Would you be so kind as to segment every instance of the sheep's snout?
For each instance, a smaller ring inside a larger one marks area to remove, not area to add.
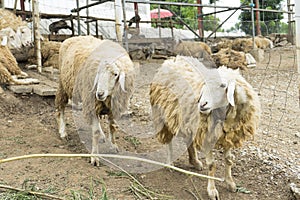
[[[208,114],[210,112],[210,108],[208,106],[208,102],[206,101],[202,102],[200,101],[198,105],[199,109],[200,112],[204,114]]]
[[[97,100],[101,101],[105,101],[107,96],[106,92],[102,90],[103,91],[100,91],[96,92],[96,96]]]

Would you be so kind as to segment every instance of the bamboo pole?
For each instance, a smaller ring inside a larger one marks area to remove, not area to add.
[[[26,155],[14,157],[10,158],[0,159],[0,164],[1,164],[14,161],[27,159],[32,158],[64,158],[85,157],[91,157],[110,158],[125,159],[130,160],[134,160],[144,162],[151,164],[160,166],[174,170],[185,174],[203,178],[215,180],[223,182],[225,180],[220,178],[204,175],[197,173],[185,170],[174,166],[156,161],[138,157],[129,156],[112,154],[32,154],[30,155]]]
[[[123,15],[124,31],[124,37],[125,47],[126,51],[129,51],[128,40],[128,27],[126,21],[126,5],[125,0],[122,0],[122,5]]]
[[[115,24],[116,34],[116,38],[117,42],[119,42],[122,46],[122,42],[121,25],[121,21],[122,23],[121,17],[122,9],[121,0],[115,0]]]
[[[1,8],[5,8],[5,1],[4,0],[0,0],[0,6]]]
[[[85,23],[87,24],[87,35],[90,35],[90,22]],[[88,20],[89,18],[89,9],[87,6],[86,10],[86,14]],[[86,5],[89,5],[89,0],[86,0]]]
[[[32,0],[32,5],[33,17],[32,15],[33,21],[34,39],[35,49],[37,64],[37,68],[40,73],[42,72],[42,66],[41,49],[41,42],[40,44],[41,38],[39,28],[39,7],[38,0]]]
[[[80,13],[79,6],[79,0],[76,0],[77,10],[77,17],[78,31],[78,35],[81,35],[80,18],[80,14],[79,11]]]

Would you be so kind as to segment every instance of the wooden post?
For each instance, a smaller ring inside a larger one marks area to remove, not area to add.
[[[260,14],[259,10],[256,10],[256,33],[257,35],[261,35],[260,20]],[[259,9],[259,0],[256,0],[255,5],[256,9]]]
[[[40,73],[42,72],[42,67],[41,50],[40,38],[39,23],[39,9],[38,0],[32,0],[32,9],[33,13],[32,15],[33,21],[34,39],[35,49],[37,64],[37,68]]]
[[[160,9],[160,5],[158,5],[158,18],[159,24],[158,22],[159,34],[159,38],[161,38],[161,22]]]
[[[134,5],[135,16],[137,17],[139,12],[138,5],[139,4],[135,2]],[[139,36],[140,32],[139,21],[136,20],[136,25],[137,33]]]
[[[125,0],[122,0],[123,17],[124,27],[124,32],[123,36],[124,35],[125,44],[125,48],[128,52],[129,51],[128,40],[128,28],[126,20],[126,5]],[[138,26],[137,24],[136,26]]]
[[[5,8],[5,1],[4,0],[0,0],[0,8]]]
[[[24,13],[25,9],[25,5],[24,1],[26,0],[20,0],[20,3],[21,11],[23,11]],[[25,14],[20,15],[22,16],[22,20],[26,20],[26,14]]]
[[[80,18],[80,14],[79,11],[80,13],[79,6],[79,0],[76,0],[77,10],[77,17],[78,31],[78,35],[81,35]]]
[[[294,38],[293,35],[294,35],[293,32],[291,19],[292,19],[291,13],[288,13],[288,38],[287,36],[288,42],[289,42],[293,44],[295,44]],[[287,6],[288,12],[291,12],[292,11],[291,6],[290,0],[287,0]]]
[[[18,0],[15,0],[14,4],[14,8],[13,11],[15,15],[16,13],[17,4]]]
[[[203,14],[202,13],[202,7],[197,7],[198,15],[197,17],[198,21],[199,36],[203,39],[204,35],[203,34],[203,17],[199,15]],[[202,1],[201,0],[197,0],[197,4],[202,4]]]
[[[87,22],[87,35],[90,35],[90,28],[89,13],[89,9],[87,6],[86,10]],[[86,4],[88,7],[89,3],[89,0],[86,0]]]
[[[122,46],[122,42],[121,25],[121,12],[122,14],[121,0],[115,0],[115,24],[116,34],[116,38],[117,42],[119,42]]]

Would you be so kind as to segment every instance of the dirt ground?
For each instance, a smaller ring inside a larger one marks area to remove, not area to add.
[[[253,140],[246,142],[242,148],[234,150],[235,158],[235,165],[233,169],[233,176],[239,189],[238,193],[230,193],[223,182],[215,181],[222,200],[238,200],[272,200],[276,199],[287,200],[295,199],[290,190],[290,183],[300,184],[300,120],[299,97],[297,85],[300,77],[296,74],[295,48],[277,48],[265,52],[265,59],[255,68],[242,72],[245,77],[256,89],[260,95],[263,112],[263,116],[258,133]],[[103,161],[100,167],[93,166],[88,162],[89,158],[36,158],[5,163],[0,165],[0,183],[19,188],[33,188],[37,191],[50,193],[59,197],[67,199],[100,199],[106,194],[109,199],[147,199],[151,196],[155,199],[208,199],[206,190],[207,180],[186,175],[176,171],[161,168],[155,169],[153,165],[126,161],[110,160],[131,173],[131,178],[118,168]],[[77,123],[78,117],[73,113],[71,105],[67,107],[67,130],[70,135],[69,141],[62,141],[59,137],[55,118],[54,97],[41,97],[34,94],[17,95],[4,88],[4,93],[0,94],[0,159],[30,154],[45,153],[88,153],[89,139],[77,129]],[[130,155],[149,155],[159,159],[165,156],[157,150],[165,148],[157,142],[153,133],[149,100],[148,96],[150,83],[156,70],[160,67],[162,60],[148,60],[140,63],[140,74],[137,81],[136,92],[131,100],[131,106],[132,116],[119,122],[122,130],[117,134],[117,142],[121,154]],[[196,172],[188,163],[187,153],[185,151],[173,164],[178,167]],[[224,169],[224,162],[221,151],[216,151],[217,167],[217,177],[223,177]],[[207,174],[207,165],[204,170],[199,173]],[[138,186],[137,181],[145,187]],[[104,131],[106,124],[104,119]]]

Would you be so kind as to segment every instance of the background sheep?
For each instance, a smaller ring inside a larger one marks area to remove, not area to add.
[[[212,55],[212,57],[217,66],[221,66],[225,65],[226,66],[233,69],[237,69],[239,68],[243,70],[244,70],[247,68],[247,64],[246,57],[244,52],[236,51],[232,49],[228,48],[224,49],[222,49],[216,53]]]
[[[216,66],[211,57],[212,51],[211,53],[211,48],[205,43],[204,42],[188,41],[179,41],[179,43],[175,45],[174,50],[175,55],[191,56],[196,58],[200,58],[205,63],[207,67],[215,68]]]
[[[156,128],[158,140],[164,144],[169,144],[169,148],[171,152],[168,156],[168,161],[171,161],[172,150],[172,140],[174,136],[183,137],[188,147],[189,162],[198,169],[202,169],[202,164],[197,157],[197,150],[201,150],[206,156],[209,171],[207,175],[214,176],[216,169],[212,151],[213,147],[225,149],[225,182],[232,191],[236,191],[236,186],[232,178],[231,170],[233,155],[230,153],[232,148],[240,147],[245,140],[253,136],[256,132],[260,116],[260,104],[257,95],[252,88],[238,72],[225,67],[221,67],[217,69],[206,69],[204,65],[198,60],[190,57],[178,57],[165,61],[155,76],[150,88],[150,99],[152,110],[154,124]],[[219,199],[219,195],[213,180],[208,180],[208,193],[211,199]]]
[[[41,42],[41,49],[42,63],[43,67],[52,67],[57,69],[59,68],[58,64],[59,56],[59,49],[61,45],[61,42],[51,41],[50,41],[46,39]],[[32,48],[29,50],[28,57],[29,55],[28,61],[33,64],[37,63],[36,62],[36,56],[34,52],[34,48]]]
[[[99,119],[100,115],[108,115],[109,125],[110,130],[109,139],[113,147],[117,148],[114,138],[114,133],[117,129],[117,125],[115,121],[127,108],[130,97],[133,91],[133,83],[136,71],[135,71],[133,62],[130,59],[126,51],[118,44],[108,40],[102,40],[89,36],[80,36],[67,39],[62,44],[59,53],[59,67],[60,71],[59,84],[55,100],[55,104],[58,111],[58,115],[59,131],[61,138],[66,138],[64,115],[65,107],[69,99],[73,98],[72,100],[76,103],[82,102],[82,108],[84,117],[88,125],[91,125],[93,135],[92,142],[92,153],[95,154],[99,153],[98,143],[100,139],[104,139],[105,137],[100,125]],[[99,165],[99,158],[91,158],[92,164]]]
[[[253,45],[252,38],[237,38],[233,40],[232,45],[232,49],[236,51],[241,51],[247,53],[248,53],[253,49]]]
[[[265,49],[269,48],[273,48],[274,47],[273,43],[270,39],[260,36],[256,36],[255,39],[255,43],[257,47],[258,48]]]
[[[233,41],[231,39],[221,38],[222,39],[218,42],[216,43],[218,44],[214,45],[214,51],[212,52],[216,52],[215,53],[221,50],[222,49],[226,48],[230,48],[231,50]]]
[[[20,17],[18,17],[12,12],[6,9],[0,9],[0,17],[1,15],[0,22],[0,30],[7,28],[11,28],[15,33],[16,35],[13,37],[19,37],[20,43],[17,48],[21,48],[23,44],[23,46],[27,46],[31,45],[32,41],[31,31],[29,27],[27,26],[27,22],[23,21],[22,20]],[[12,46],[10,44],[10,38],[8,42],[10,48],[16,48]],[[12,33],[10,30],[10,37]],[[9,35],[5,35],[8,36],[9,39]]]
[[[38,80],[34,79],[23,79],[24,78],[28,76],[27,74],[20,69],[17,62],[15,58],[8,47],[7,46],[7,40],[6,36],[5,36],[1,38],[0,53],[0,84],[25,84],[38,83]],[[18,78],[22,78],[22,79],[18,79]]]

